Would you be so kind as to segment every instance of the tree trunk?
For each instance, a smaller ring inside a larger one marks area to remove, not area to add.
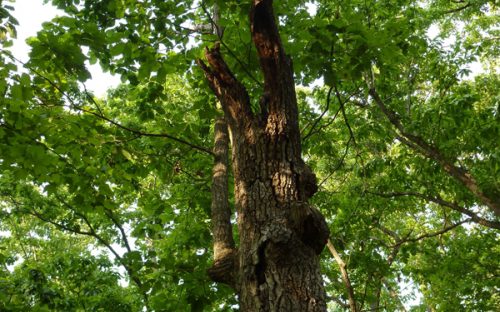
[[[219,52],[219,45],[206,50],[207,65],[199,61],[212,89],[221,102],[232,139],[232,161],[235,183],[235,199],[239,236],[239,249],[227,253],[225,260],[219,259],[218,263],[225,263],[231,265],[218,265],[217,260],[210,272],[213,279],[231,285],[239,295],[241,311],[326,311],[326,303],[318,256],[326,243],[329,232],[323,216],[306,202],[317,190],[316,177],[301,158],[301,145],[298,124],[298,113],[291,60],[284,53],[274,16],[271,0],[254,0],[250,14],[252,37],[257,49],[264,77],[264,90],[260,100],[261,108],[259,113],[252,112],[247,91],[231,72]],[[218,242],[219,246],[232,246],[230,240],[224,244]]]

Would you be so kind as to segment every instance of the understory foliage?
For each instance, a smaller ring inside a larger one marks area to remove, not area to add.
[[[204,48],[218,41],[226,62],[254,99],[258,99],[262,79],[249,28],[250,1],[222,1],[112,0],[106,1],[44,0],[62,11],[28,41],[32,51],[26,64],[9,51],[18,27],[11,1],[0,0],[0,311],[238,311],[237,298],[229,287],[212,282],[205,272],[212,265],[212,242],[210,224],[213,124],[221,112],[196,60],[204,57]],[[407,1],[403,0],[303,1],[274,2],[283,44],[293,61],[298,102],[304,159],[317,175],[319,190],[311,200],[326,218],[330,229],[330,245],[320,255],[329,311],[348,311],[352,301],[358,311],[495,311],[500,305],[500,128],[499,13],[496,1]],[[123,80],[103,98],[90,93],[84,83],[91,78],[87,66],[95,63]],[[217,25],[224,29],[222,36],[214,31],[214,4],[221,14]],[[473,62],[483,70],[471,72]]]

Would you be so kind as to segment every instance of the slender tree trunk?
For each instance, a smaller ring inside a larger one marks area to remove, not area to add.
[[[224,118],[218,118],[215,123],[214,128],[214,162],[212,184],[212,198],[211,213],[213,238],[214,264],[208,271],[209,276],[215,281],[229,284],[234,287],[234,274],[235,264],[236,252],[231,223],[230,224],[231,214],[228,192],[229,160],[229,138],[227,126]]]
[[[231,72],[220,54],[218,44],[206,51],[207,65],[199,61],[213,91],[221,102],[232,139],[232,161],[235,183],[235,200],[239,233],[239,246],[237,251],[229,252],[224,263],[230,263],[235,270],[229,270],[230,266],[219,266],[215,262],[211,276],[217,281],[222,281],[232,286],[239,295],[241,311],[326,311],[325,293],[319,267],[319,254],[323,249],[328,237],[328,228],[322,215],[306,202],[317,190],[316,177],[301,158],[301,145],[298,124],[298,113],[291,60],[284,53],[274,16],[271,0],[254,0],[250,14],[252,35],[258,54],[264,76],[264,87],[259,115],[252,112],[247,91]]]

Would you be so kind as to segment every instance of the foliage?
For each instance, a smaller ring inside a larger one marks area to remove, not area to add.
[[[104,1],[49,0],[65,13],[46,23],[36,37],[30,38],[30,61],[24,65],[9,52],[17,23],[9,3],[0,2],[0,153],[0,311],[141,311],[144,306],[153,311],[236,311],[236,297],[224,286],[212,283],[205,273],[211,262],[210,193],[212,122],[219,113],[215,100],[194,61],[201,56],[204,46],[222,39],[221,49],[233,71],[249,90],[256,106],[261,76],[248,29],[248,1],[219,1],[224,38],[198,31],[196,25],[209,24],[212,1],[116,0]],[[458,167],[472,177],[484,196],[500,202],[500,145],[498,46],[498,7],[493,1],[302,1],[275,2],[283,43],[294,61],[305,158],[317,174],[321,190],[312,199],[329,221],[332,243],[344,259],[359,309],[400,310],[403,303],[415,311],[494,311],[500,304],[498,216],[446,168],[446,164]],[[322,262],[332,312],[347,309],[347,291],[334,258],[325,249]],[[100,99],[87,91],[84,84],[89,78],[88,63],[99,63],[104,70],[121,76],[123,83]],[[473,61],[481,61],[485,70],[473,76],[469,67]],[[402,289],[411,284],[410,293]]]

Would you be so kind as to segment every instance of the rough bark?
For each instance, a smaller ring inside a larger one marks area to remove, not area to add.
[[[240,311],[326,311],[326,303],[318,256],[326,243],[328,236],[328,228],[322,215],[307,202],[317,189],[315,176],[301,158],[301,145],[298,124],[298,113],[291,60],[285,55],[279,36],[270,0],[259,1],[254,0],[250,14],[252,35],[264,75],[264,88],[261,100],[261,111],[258,115],[252,112],[247,91],[231,72],[221,56],[218,45],[206,51],[207,65],[199,61],[211,88],[221,103],[232,136],[232,162],[235,184],[235,204],[238,217],[239,243],[236,274],[225,272],[234,276],[233,287],[239,293]]]

